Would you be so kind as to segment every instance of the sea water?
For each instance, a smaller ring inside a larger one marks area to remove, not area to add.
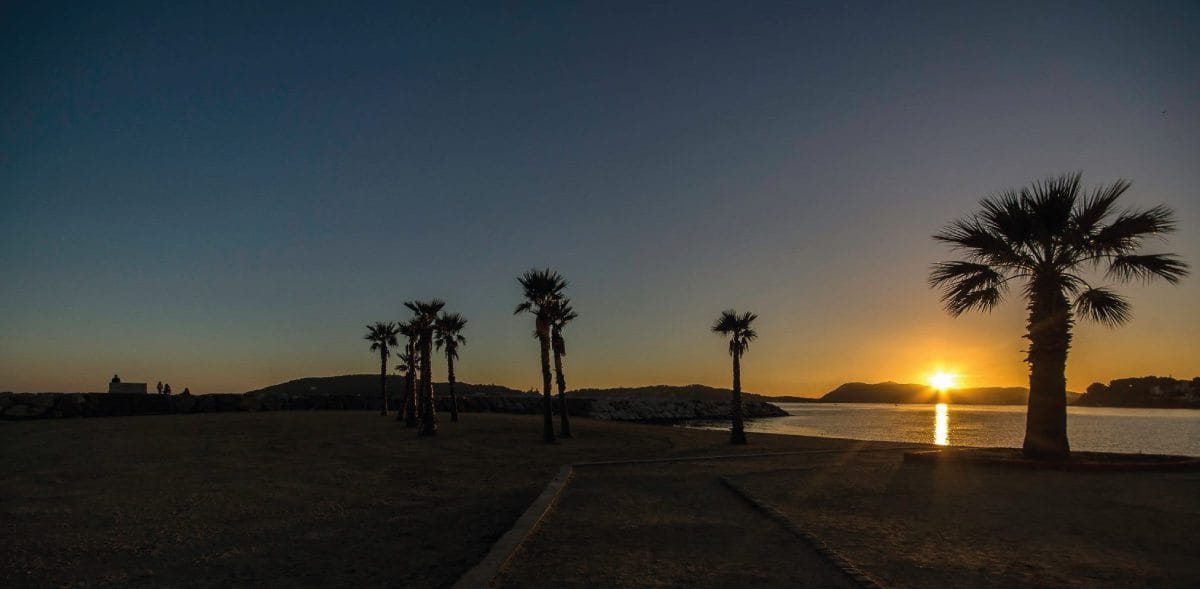
[[[1026,407],[1014,405],[907,405],[852,403],[777,403],[791,415],[784,417],[747,420],[747,431],[796,435],[981,447],[1021,447],[1024,434]],[[1072,449],[1084,451],[1165,454],[1200,456],[1200,410],[1079,407],[1068,407],[1068,434]],[[728,422],[701,422],[693,425],[709,429],[728,429]]]

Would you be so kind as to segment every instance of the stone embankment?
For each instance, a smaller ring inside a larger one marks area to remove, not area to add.
[[[253,411],[308,410],[380,410],[380,398],[376,396],[326,394],[292,395],[217,394],[199,395],[173,395],[102,393],[10,393],[0,393],[0,417],[7,419],[120,416],[166,414]],[[723,419],[729,416],[729,403],[694,400],[670,400],[638,399],[634,400],[572,399],[568,398],[568,408],[572,415],[608,420],[655,422],[668,422],[701,419]],[[542,398],[535,396],[476,395],[458,398],[460,411],[537,414],[543,410]],[[744,410],[747,418],[785,416],[786,412],[773,404],[757,401],[745,401]],[[450,398],[442,397],[437,399],[438,411],[449,411]],[[389,398],[389,406],[394,409],[400,406],[399,396]]]

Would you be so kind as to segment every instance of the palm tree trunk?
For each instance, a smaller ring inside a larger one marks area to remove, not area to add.
[[[432,334],[426,333],[420,342],[421,352],[421,369],[420,416],[419,436],[432,436],[437,434],[437,426],[432,381]]]
[[[554,359],[555,375],[557,380],[558,394],[560,409],[560,437],[565,438],[572,438],[570,426],[567,402],[565,395],[566,386],[563,371],[561,355],[557,349],[553,353]]]
[[[543,385],[544,424],[543,431],[544,442],[550,444],[556,441],[554,432],[552,414],[551,377],[549,351],[550,347],[549,335],[539,326],[538,334],[540,346],[540,355]]]
[[[458,422],[458,408],[455,393],[455,377],[453,357],[448,354],[447,357],[448,378],[449,390],[451,401],[451,422]]]
[[[739,445],[743,445],[747,443],[744,428],[743,411],[741,393],[740,366],[740,354],[736,353],[733,356],[733,388],[731,404],[731,419],[732,423],[731,434],[731,444]]]
[[[408,356],[409,360],[407,365],[405,403],[405,428],[417,428],[416,378],[416,368],[414,358],[416,352],[415,346],[410,345],[408,351]]]
[[[406,371],[404,385],[401,400],[401,405],[398,410],[396,420],[406,422],[406,427],[415,427],[415,407],[413,394],[414,386],[413,374],[411,370]]]
[[[381,395],[382,399],[381,412],[382,417],[388,415],[388,407],[386,386],[387,372],[387,355],[386,350],[381,350]]]
[[[1028,333],[1030,344],[1027,359],[1030,365],[1030,387],[1023,453],[1027,458],[1050,460],[1069,458],[1070,450],[1067,434],[1065,366],[1071,339],[1070,329],[1072,324],[1069,304],[1059,288],[1055,286],[1038,288],[1036,284],[1030,299]]]

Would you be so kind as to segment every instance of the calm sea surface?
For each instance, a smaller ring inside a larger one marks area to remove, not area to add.
[[[778,403],[792,415],[786,417],[751,420],[747,422],[747,431],[811,436],[988,447],[1020,447],[1023,439],[1025,420],[1025,406],[848,404]],[[1073,450],[1168,454],[1200,456],[1200,410],[1068,407],[1068,433]],[[728,422],[704,422],[695,425],[706,428],[728,428]]]

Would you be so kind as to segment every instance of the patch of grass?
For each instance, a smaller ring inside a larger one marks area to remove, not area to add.
[[[443,421],[438,437],[417,439],[414,431],[372,412],[332,411],[177,415],[0,423],[0,554],[0,585],[69,585],[73,583],[188,586],[236,583],[281,585],[395,585],[430,587],[448,584],[481,559],[495,539],[507,530],[562,463],[729,451],[722,433],[578,419],[576,438],[549,447],[541,442],[541,416],[466,414],[458,425]]]

